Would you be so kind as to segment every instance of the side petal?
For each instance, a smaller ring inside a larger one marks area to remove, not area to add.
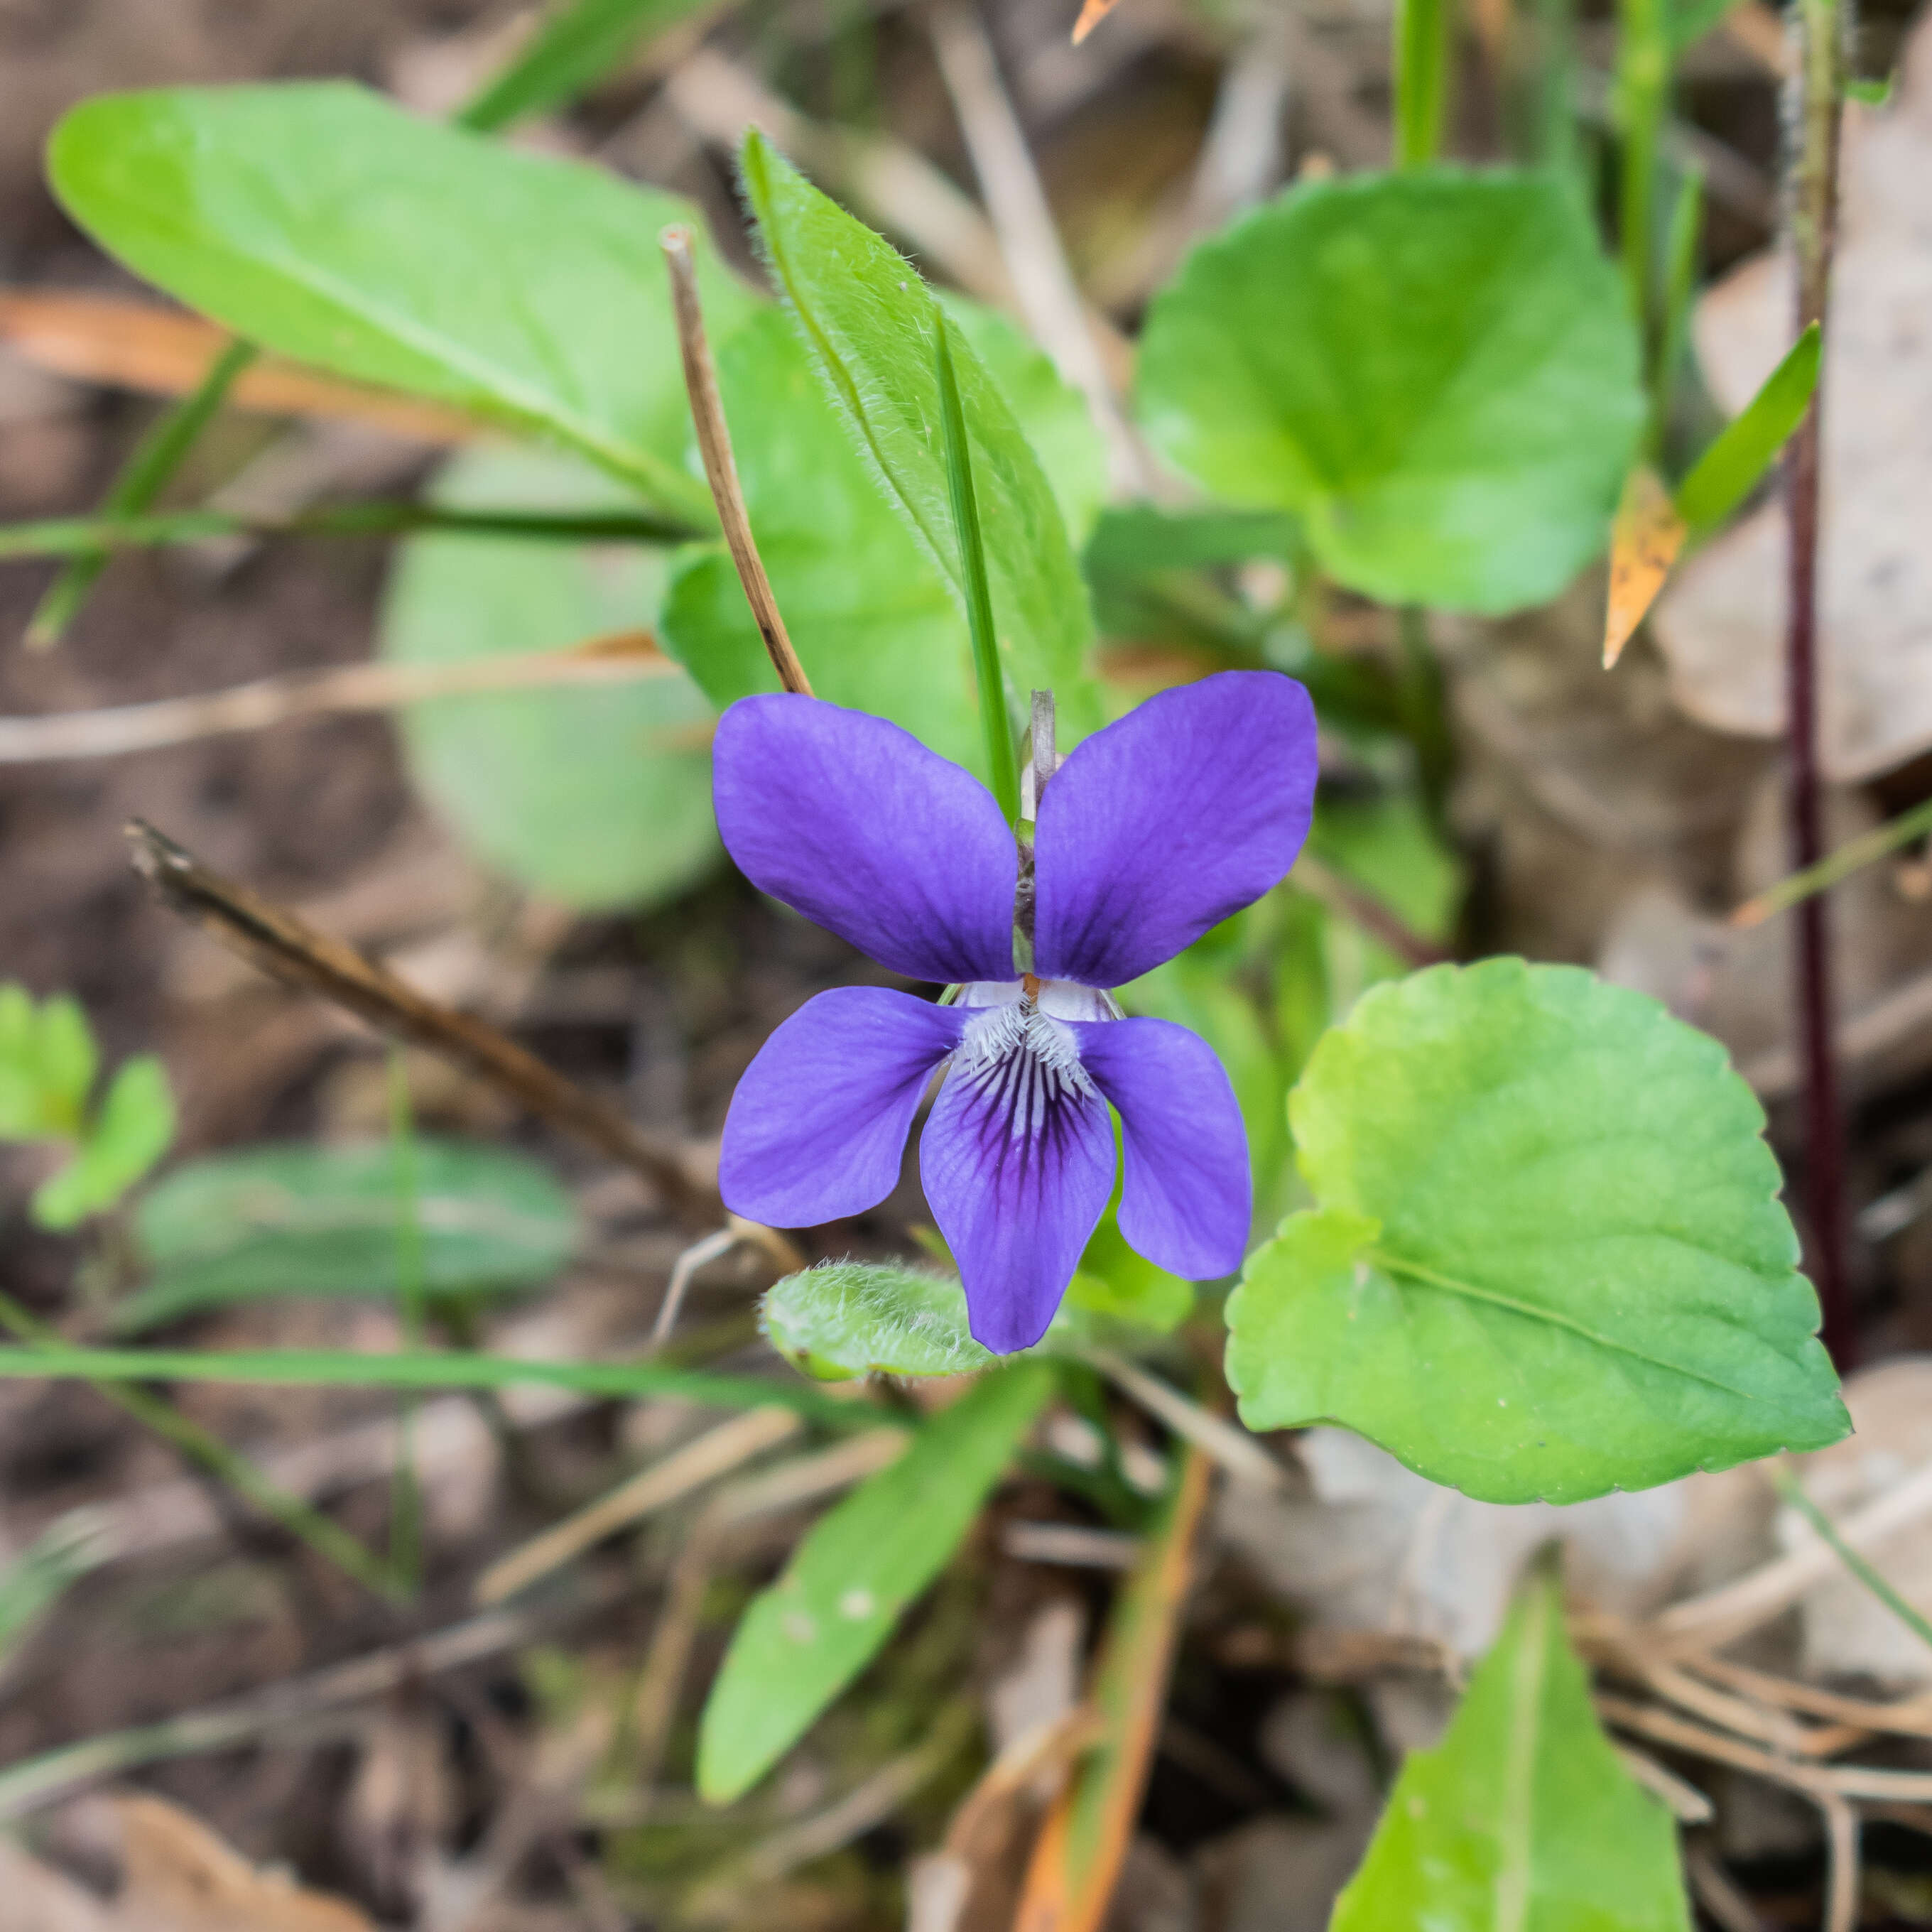
[[[772,1033],[740,1079],[727,1114],[720,1154],[719,1189],[726,1206],[738,1215],[776,1227],[806,1227],[864,1211],[884,1198],[898,1180],[904,1147],[930,1075],[957,1043],[965,1018],[956,1008],[932,1006],[909,994],[884,988],[847,988],[818,994]]]
[[[1015,839],[992,795],[973,777],[889,722],[794,693],[746,697],[728,707],[718,725],[713,749],[714,798],[719,832],[734,860],[751,882],[896,972],[940,983],[1012,976],[1012,928],[1018,862]]]
[[[1125,1174],[1118,1225],[1127,1244],[1150,1262],[1186,1280],[1211,1280],[1234,1273],[1244,1260],[1252,1211],[1250,1165],[1244,1125],[1227,1075],[1216,1056],[1202,1040],[1180,1026],[1155,1018],[1137,1018],[1076,1027],[1084,1065],[1121,1117]]]
[[[1081,1066],[1072,1034],[1064,1024],[1012,1005],[973,1015],[951,1070],[923,1131],[920,1168],[928,1204],[961,1270],[972,1334],[989,1349],[1004,1354],[1033,1346],[1046,1330],[1112,1192],[1116,1157],[1106,1102]]]
[[[1228,671],[1158,694],[1076,748],[1044,789],[1037,824],[1035,972],[1096,986],[1118,986],[1151,970],[1275,885],[1292,866],[1309,830],[1318,767],[1312,704],[1300,684],[1274,672]]]

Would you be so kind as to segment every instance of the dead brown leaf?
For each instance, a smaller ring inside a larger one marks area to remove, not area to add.
[[[256,1867],[190,1814],[157,1797],[142,1794],[119,1801],[124,1876],[112,1925],[126,1932],[375,1932],[372,1922],[349,1902],[307,1889],[282,1873]]]
[[[1847,106],[1840,235],[1825,335],[1823,527],[1821,590],[1821,755],[1827,777],[1851,782],[1895,766],[1932,745],[1932,22],[1907,44],[1894,104],[1880,112]],[[1693,718],[1720,730],[1771,738],[1784,730],[1786,525],[1782,504],[1772,503],[1750,514],[1688,562],[1657,604],[1651,628],[1670,665],[1673,698]],[[1756,257],[1716,286],[1700,303],[1694,328],[1700,359],[1711,389],[1733,412],[1744,406],[1790,345],[1792,303],[1788,256]]]
[[[1659,592],[1684,542],[1688,530],[1662,481],[1647,464],[1634,467],[1627,479],[1612,528],[1603,658],[1605,669],[1612,668]]]
[[[166,395],[184,394],[196,387],[230,338],[226,332],[200,318],[140,302],[89,294],[16,290],[0,292],[0,338],[28,362],[76,380]],[[236,406],[270,414],[351,419],[418,442],[442,446],[468,440],[478,426],[460,412],[404,396],[321,376],[273,358],[263,358],[241,373],[230,394]]]

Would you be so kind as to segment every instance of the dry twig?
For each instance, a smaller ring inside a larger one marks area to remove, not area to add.
[[[687,1172],[679,1145],[634,1127],[617,1109],[570,1082],[486,1023],[434,1002],[355,949],[310,927],[292,914],[204,868],[192,854],[142,820],[127,827],[134,864],[170,910],[202,926],[224,946],[283,982],[331,1000],[385,1034],[418,1045],[487,1081],[521,1105],[645,1178],[679,1214],[702,1222],[716,1213]]]
[[[810,697],[812,686],[793,648],[752,532],[702,316],[688,229],[675,224],[664,229],[660,238],[671,283],[684,376],[705,472],[731,556],[772,665],[785,691]]]

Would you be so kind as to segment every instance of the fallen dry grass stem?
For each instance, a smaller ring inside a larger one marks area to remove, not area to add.
[[[682,674],[647,632],[636,630],[590,640],[569,649],[438,664],[373,663],[284,674],[215,692],[142,704],[30,718],[0,718],[0,764],[107,758],[268,728],[290,721],[332,715],[385,711],[436,698],[538,688],[605,685]]]
[[[328,1711],[384,1696],[422,1678],[476,1663],[520,1646],[560,1621],[606,1607],[619,1594],[614,1585],[569,1601],[554,1601],[525,1610],[492,1611],[418,1640],[408,1640],[204,1709],[62,1747],[0,1772],[0,1820],[20,1817],[100,1780],[167,1759],[218,1750],[276,1735]]]
[[[1872,1799],[1916,1804],[1932,1804],[1932,1772],[1797,1761],[1764,1750],[1654,1706],[1642,1704],[1612,1694],[1599,1694],[1594,1701],[1605,1723],[1709,1760],[1728,1765],[1799,1792],[1812,1798]]]
[[[1841,1559],[1821,1538],[1780,1556],[1732,1582],[1674,1605],[1660,1613],[1648,1628],[1680,1657],[1686,1647],[1713,1648],[1770,1621],[1813,1586],[1839,1570]],[[1863,1552],[1932,1514],[1932,1464],[1916,1471],[1838,1524],[1839,1534],[1846,1544]]]
[[[194,855],[142,820],[126,827],[134,865],[170,910],[202,927],[221,944],[282,982],[328,999],[387,1036],[418,1046],[488,1082],[524,1106],[642,1176],[680,1216],[700,1223],[716,1219],[717,1210],[687,1172],[678,1144],[634,1127],[617,1108],[564,1078],[486,1022],[435,1002],[346,943],[319,932],[293,914],[203,867]]]
[[[610,1492],[500,1558],[484,1571],[475,1587],[474,1599],[480,1606],[499,1604],[574,1558],[602,1540],[738,1468],[756,1455],[795,1435],[803,1424],[796,1412],[774,1407],[749,1411],[716,1426],[640,1471]]]

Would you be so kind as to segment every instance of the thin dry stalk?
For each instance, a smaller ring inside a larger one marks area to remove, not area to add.
[[[803,1424],[796,1412],[773,1407],[749,1411],[719,1425],[640,1471],[604,1496],[556,1523],[491,1564],[478,1580],[472,1595],[480,1607],[501,1603],[580,1556],[597,1544],[725,1474],[796,1433]]]
[[[435,698],[553,686],[599,686],[680,674],[680,668],[661,651],[649,632],[633,630],[563,650],[442,664],[365,664],[269,677],[222,691],[138,704],[34,718],[0,718],[0,764],[106,758],[268,728],[292,720],[342,714],[386,711]]]
[[[1695,1654],[1682,1660],[1684,1670],[1738,1690],[1766,1703],[1780,1706],[1833,1721],[1848,1729],[1893,1735],[1932,1737],[1932,1692],[1922,1692],[1892,1703],[1856,1699],[1713,1656]]]
[[[285,984],[329,1000],[386,1036],[416,1044],[482,1078],[527,1108],[646,1179],[679,1216],[700,1223],[714,1219],[718,1209],[687,1172],[679,1145],[635,1128],[617,1109],[566,1079],[485,1022],[434,1002],[346,943],[316,931],[292,913],[207,869],[189,852],[142,820],[127,827],[134,865],[170,910],[202,927],[225,947]]]
[[[323,1712],[385,1696],[430,1675],[460,1668],[516,1648],[566,1618],[586,1614],[615,1601],[620,1591],[611,1586],[568,1603],[550,1603],[525,1610],[492,1611],[420,1639],[413,1640],[196,1712],[68,1745],[0,1772],[0,1820],[22,1816],[104,1778],[166,1759],[219,1750],[278,1735]]]
[[[1642,1635],[1660,1642],[1666,1653],[1681,1656],[1688,1648],[1705,1649],[1730,1641],[1780,1613],[1812,1586],[1837,1573],[1841,1559],[1821,1538],[1774,1559],[1734,1582],[1672,1606],[1654,1618]],[[1932,1513],[1932,1466],[1928,1464],[1849,1516],[1837,1526],[1844,1541],[1862,1553]]]
[[[1240,1483],[1276,1490],[1287,1484],[1288,1472],[1256,1438],[1196,1403],[1167,1384],[1112,1352],[1094,1348],[1087,1358],[1130,1398],[1182,1438],[1189,1442]]]
[[[790,640],[752,532],[701,311],[688,229],[674,224],[664,229],[659,239],[670,278],[684,376],[704,469],[729,549],[762,638],[784,689],[800,694],[812,695],[811,684]]]
[[[1853,1808],[1841,1797],[1821,1794],[1816,1798],[1826,1825],[1828,1879],[1825,1932],[1855,1932],[1859,1914],[1859,1822]]]
[[[1764,1750],[1661,1708],[1606,1694],[1598,1694],[1594,1702],[1605,1723],[1714,1762],[1722,1762],[1798,1791],[1816,1802],[1822,1797],[1924,1804],[1932,1801],[1932,1772],[1797,1762]]]
[[[1005,88],[982,22],[967,0],[938,0],[928,19],[934,51],[1011,277],[1023,318],[1066,380],[1083,394],[1108,445],[1113,486],[1120,493],[1145,493],[1153,484],[1152,468],[1121,411],[1096,333],[1070,268],[1025,136]]]
[[[1748,1898],[1707,1846],[1693,1840],[1684,1844],[1683,1852],[1685,1869],[1698,1903],[1724,1932],[1766,1932],[1763,1924]]]
[[[1669,1809],[1679,1823],[1694,1826],[1710,1823],[1715,1816],[1714,1808],[1705,1792],[1645,1752],[1629,1744],[1613,1745],[1622,1762],[1634,1778]]]

